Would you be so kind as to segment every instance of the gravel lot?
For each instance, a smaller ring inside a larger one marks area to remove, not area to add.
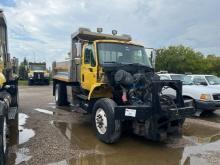
[[[187,119],[184,126],[182,137],[174,137],[169,139],[164,143],[154,143],[143,138],[131,135],[123,135],[119,143],[112,145],[106,145],[96,139],[93,132],[90,121],[90,116],[78,112],[81,110],[71,107],[56,107],[54,103],[54,99],[52,95],[52,86],[34,86],[28,87],[24,86],[20,88],[20,98],[19,133],[14,135],[9,142],[9,149],[8,164],[20,164],[41,165],[45,164],[60,165],[92,165],[99,164],[103,165],[122,164],[147,164],[165,164],[169,165],[182,163],[197,164],[220,164],[220,132],[220,113],[218,112],[210,116],[206,116],[199,119]]]

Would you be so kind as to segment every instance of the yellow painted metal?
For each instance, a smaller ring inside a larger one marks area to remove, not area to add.
[[[97,98],[104,97],[111,98],[113,97],[112,92],[112,90],[107,84],[103,83],[96,83],[94,84],[93,84],[91,88],[88,96],[88,100],[90,100],[92,98]]]
[[[97,56],[95,50],[96,49],[93,49],[94,51],[93,53],[95,57],[96,65],[95,67],[91,66],[91,64],[86,64],[84,63],[85,55],[85,50],[87,45],[88,47],[88,44],[84,44],[83,47],[82,54],[82,58],[81,73],[80,72],[81,78],[81,84],[82,88],[87,90],[90,91],[94,83],[95,85],[97,81]],[[93,43],[93,48],[94,48],[94,44]]]
[[[1,71],[0,74],[0,86],[1,88],[6,81],[6,79],[3,73]]]

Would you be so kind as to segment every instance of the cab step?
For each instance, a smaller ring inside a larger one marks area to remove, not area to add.
[[[14,120],[16,117],[17,112],[18,114],[18,107],[10,107],[9,111],[8,112],[8,119],[10,120]]]

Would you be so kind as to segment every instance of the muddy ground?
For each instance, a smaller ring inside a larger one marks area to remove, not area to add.
[[[162,164],[166,165],[189,164],[220,164],[220,110],[212,114],[206,115],[200,118],[187,119],[184,125],[183,131],[183,135],[179,137],[172,137],[163,143],[156,143],[134,135],[123,135],[117,144],[110,145],[104,144],[96,139],[93,132],[90,120],[90,116],[79,113],[79,110],[73,107],[56,107],[54,103],[54,99],[52,95],[52,87],[44,86],[33,86],[29,87],[20,87],[20,112],[18,118],[19,121],[17,134],[14,130],[14,135],[9,142],[8,165],[16,164],[41,165],[47,164],[52,165],[107,165],[118,164],[122,165],[139,164]],[[16,123],[11,127],[16,130]]]

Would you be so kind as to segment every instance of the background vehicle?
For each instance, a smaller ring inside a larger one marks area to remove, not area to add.
[[[7,28],[6,21],[4,16],[3,11],[0,11],[0,163],[1,165],[5,164],[5,160],[7,153],[7,140],[8,136],[10,138],[10,134],[14,133],[13,131],[18,131],[16,130],[11,130],[9,135],[8,132],[8,127],[10,123],[11,122],[17,118],[18,116],[17,111],[18,113],[18,80],[17,76],[15,76],[17,65],[16,67],[17,59],[15,58],[14,57],[12,61],[8,52]],[[14,59],[14,64],[13,62]]]
[[[28,78],[28,83],[29,85],[38,84],[44,84],[49,85],[50,83],[49,73],[46,67],[46,63],[44,62],[42,63],[29,63]]]
[[[159,75],[161,80],[181,80],[183,83],[183,92],[182,92],[184,100],[193,99],[194,101],[194,105],[196,110],[196,115],[200,115],[202,112],[207,111],[214,111],[218,109],[220,109],[220,97],[219,98],[216,96],[220,96],[220,91],[219,89],[210,88],[209,86],[197,85],[192,80],[190,76],[187,76],[183,74],[157,74]],[[174,95],[175,93],[176,92],[169,88],[168,89],[164,89],[163,93],[165,94],[169,94]]]
[[[132,42],[130,35],[116,35],[116,31],[112,31],[113,35],[105,34],[101,33],[100,28],[97,32],[92,32],[88,29],[80,28],[76,33],[72,34],[71,59],[63,62],[53,62],[53,91],[57,106],[66,105],[69,103],[79,106],[87,112],[92,114],[92,122],[97,138],[106,143],[114,143],[119,139],[124,125],[136,134],[152,140],[159,141],[166,139],[168,133],[177,133],[181,128],[185,118],[190,116],[194,113],[194,109],[190,106],[185,108],[181,92],[182,88],[182,82],[170,80],[165,81],[161,81],[152,68],[143,46]],[[175,99],[165,95],[160,95],[162,86],[168,86],[176,90],[177,94]]]
[[[193,82],[198,85],[204,85],[212,88],[219,89],[220,91],[220,78],[216,77],[218,76],[210,75],[187,75],[192,78]],[[220,100],[220,95],[219,98]]]

